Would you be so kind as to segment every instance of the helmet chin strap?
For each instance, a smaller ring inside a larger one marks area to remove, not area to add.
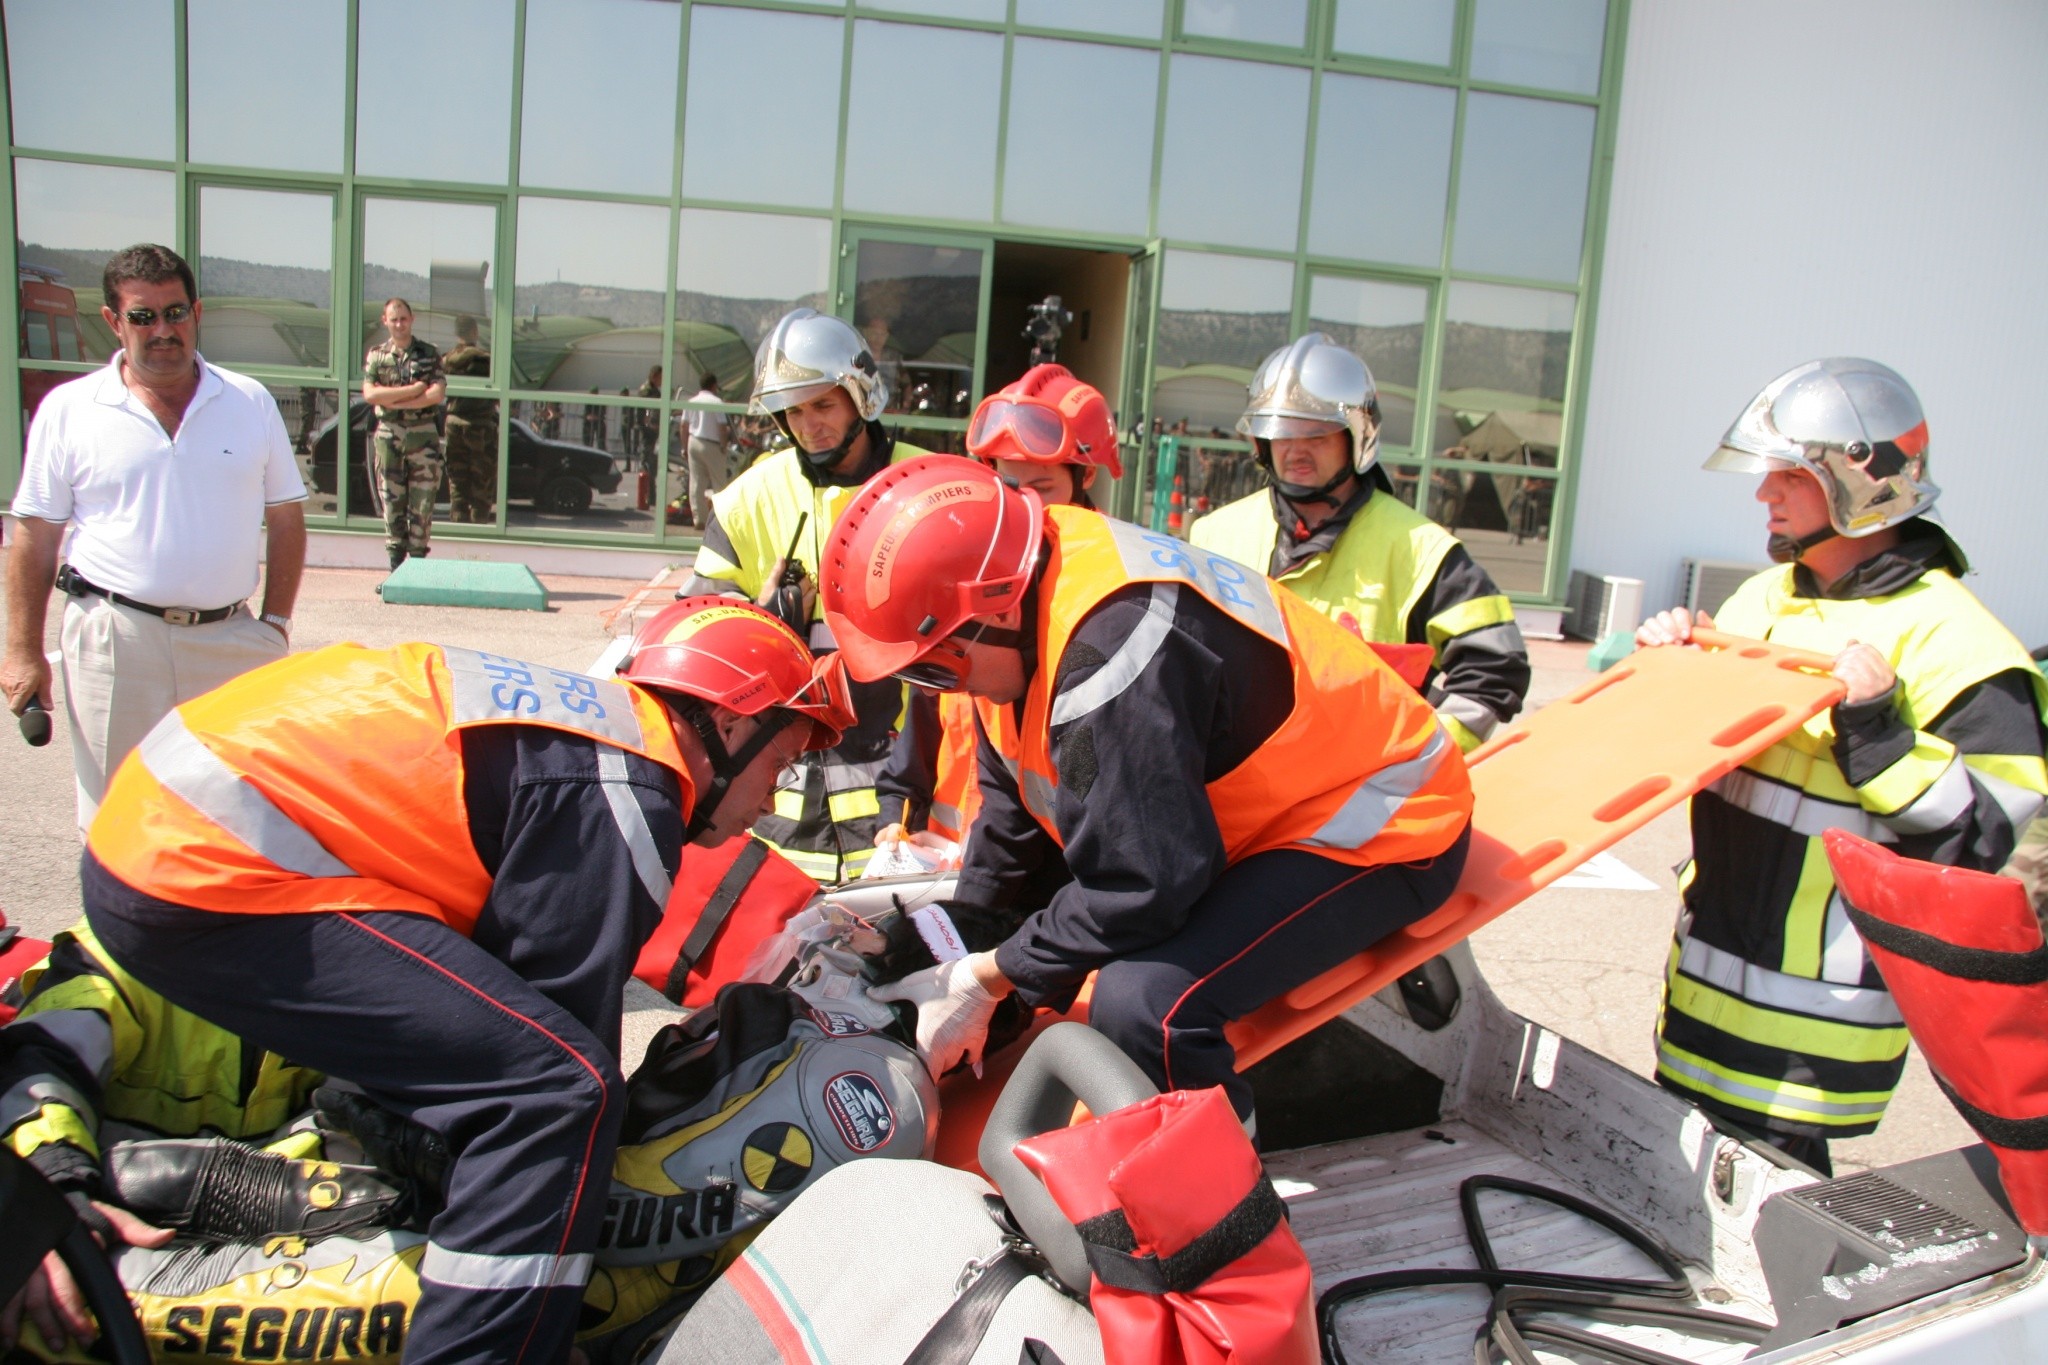
[[[783,433],[796,446],[801,463],[807,473],[816,476],[827,476],[849,454],[861,434],[871,423],[857,418],[837,444],[827,450],[816,452],[809,451],[797,437],[782,413],[774,413],[774,419]]]
[[[1767,554],[1774,563],[1785,564],[1798,562],[1806,551],[1836,537],[1837,533],[1831,525],[1797,538],[1777,533],[1770,534],[1767,541]]]
[[[691,725],[703,747],[714,777],[709,787],[697,800],[685,830],[685,843],[692,842],[711,827],[729,787],[778,734],[797,719],[796,713],[784,708],[774,708],[772,714],[763,714],[755,732],[734,752],[728,751],[707,705],[695,697],[672,695],[664,696],[672,711]]]
[[[1283,499],[1294,504],[1326,504],[1334,509],[1343,507],[1343,499],[1336,496],[1334,491],[1355,475],[1348,460],[1331,479],[1319,486],[1288,482],[1280,479],[1272,459],[1270,440],[1255,437],[1260,463],[1266,468],[1273,481],[1273,485]]]

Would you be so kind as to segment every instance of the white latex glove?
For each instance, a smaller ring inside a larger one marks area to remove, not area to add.
[[[977,969],[986,961],[992,971],[992,953],[978,953],[914,972],[898,981],[870,988],[871,998],[907,1002],[917,1007],[916,1046],[934,1080],[962,1060],[970,1062],[979,1075],[981,1057],[997,998],[980,982]]]

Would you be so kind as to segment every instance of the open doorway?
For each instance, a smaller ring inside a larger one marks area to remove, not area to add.
[[[1126,253],[999,241],[994,246],[987,334],[984,392],[993,392],[1018,378],[1029,366],[1033,343],[1025,330],[1033,306],[1056,294],[1073,319],[1062,326],[1057,346],[1057,359],[1082,380],[1096,387],[1115,405],[1121,392],[1130,260]]]

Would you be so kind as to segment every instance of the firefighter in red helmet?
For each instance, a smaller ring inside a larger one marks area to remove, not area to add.
[[[803,752],[833,743],[851,718],[843,676],[767,612],[723,598],[678,601],[644,628],[614,681],[474,651],[416,643],[385,650],[337,645],[262,668],[171,712],[118,771],[90,832],[81,871],[87,920],[110,957],[165,998],[262,1048],[359,1086],[376,1102],[440,1136],[454,1157],[419,1270],[422,1290],[405,1345],[408,1359],[493,1361],[567,1356],[598,1232],[622,1108],[618,1044],[623,986],[640,945],[658,922],[685,842],[715,844],[743,830],[770,800],[777,772]]]

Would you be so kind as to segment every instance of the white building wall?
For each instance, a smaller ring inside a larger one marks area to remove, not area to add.
[[[1941,512],[1978,569],[1969,584],[2031,648],[2048,643],[2048,77],[2048,4],[2017,0],[1633,0],[1572,551],[1573,567],[1644,579],[1647,610],[1673,603],[1684,556],[1764,562],[1762,519],[1751,478],[1699,468],[1728,424],[1766,381],[1798,362],[1829,354],[1865,355],[1895,367],[1916,387],[1928,415]]]

